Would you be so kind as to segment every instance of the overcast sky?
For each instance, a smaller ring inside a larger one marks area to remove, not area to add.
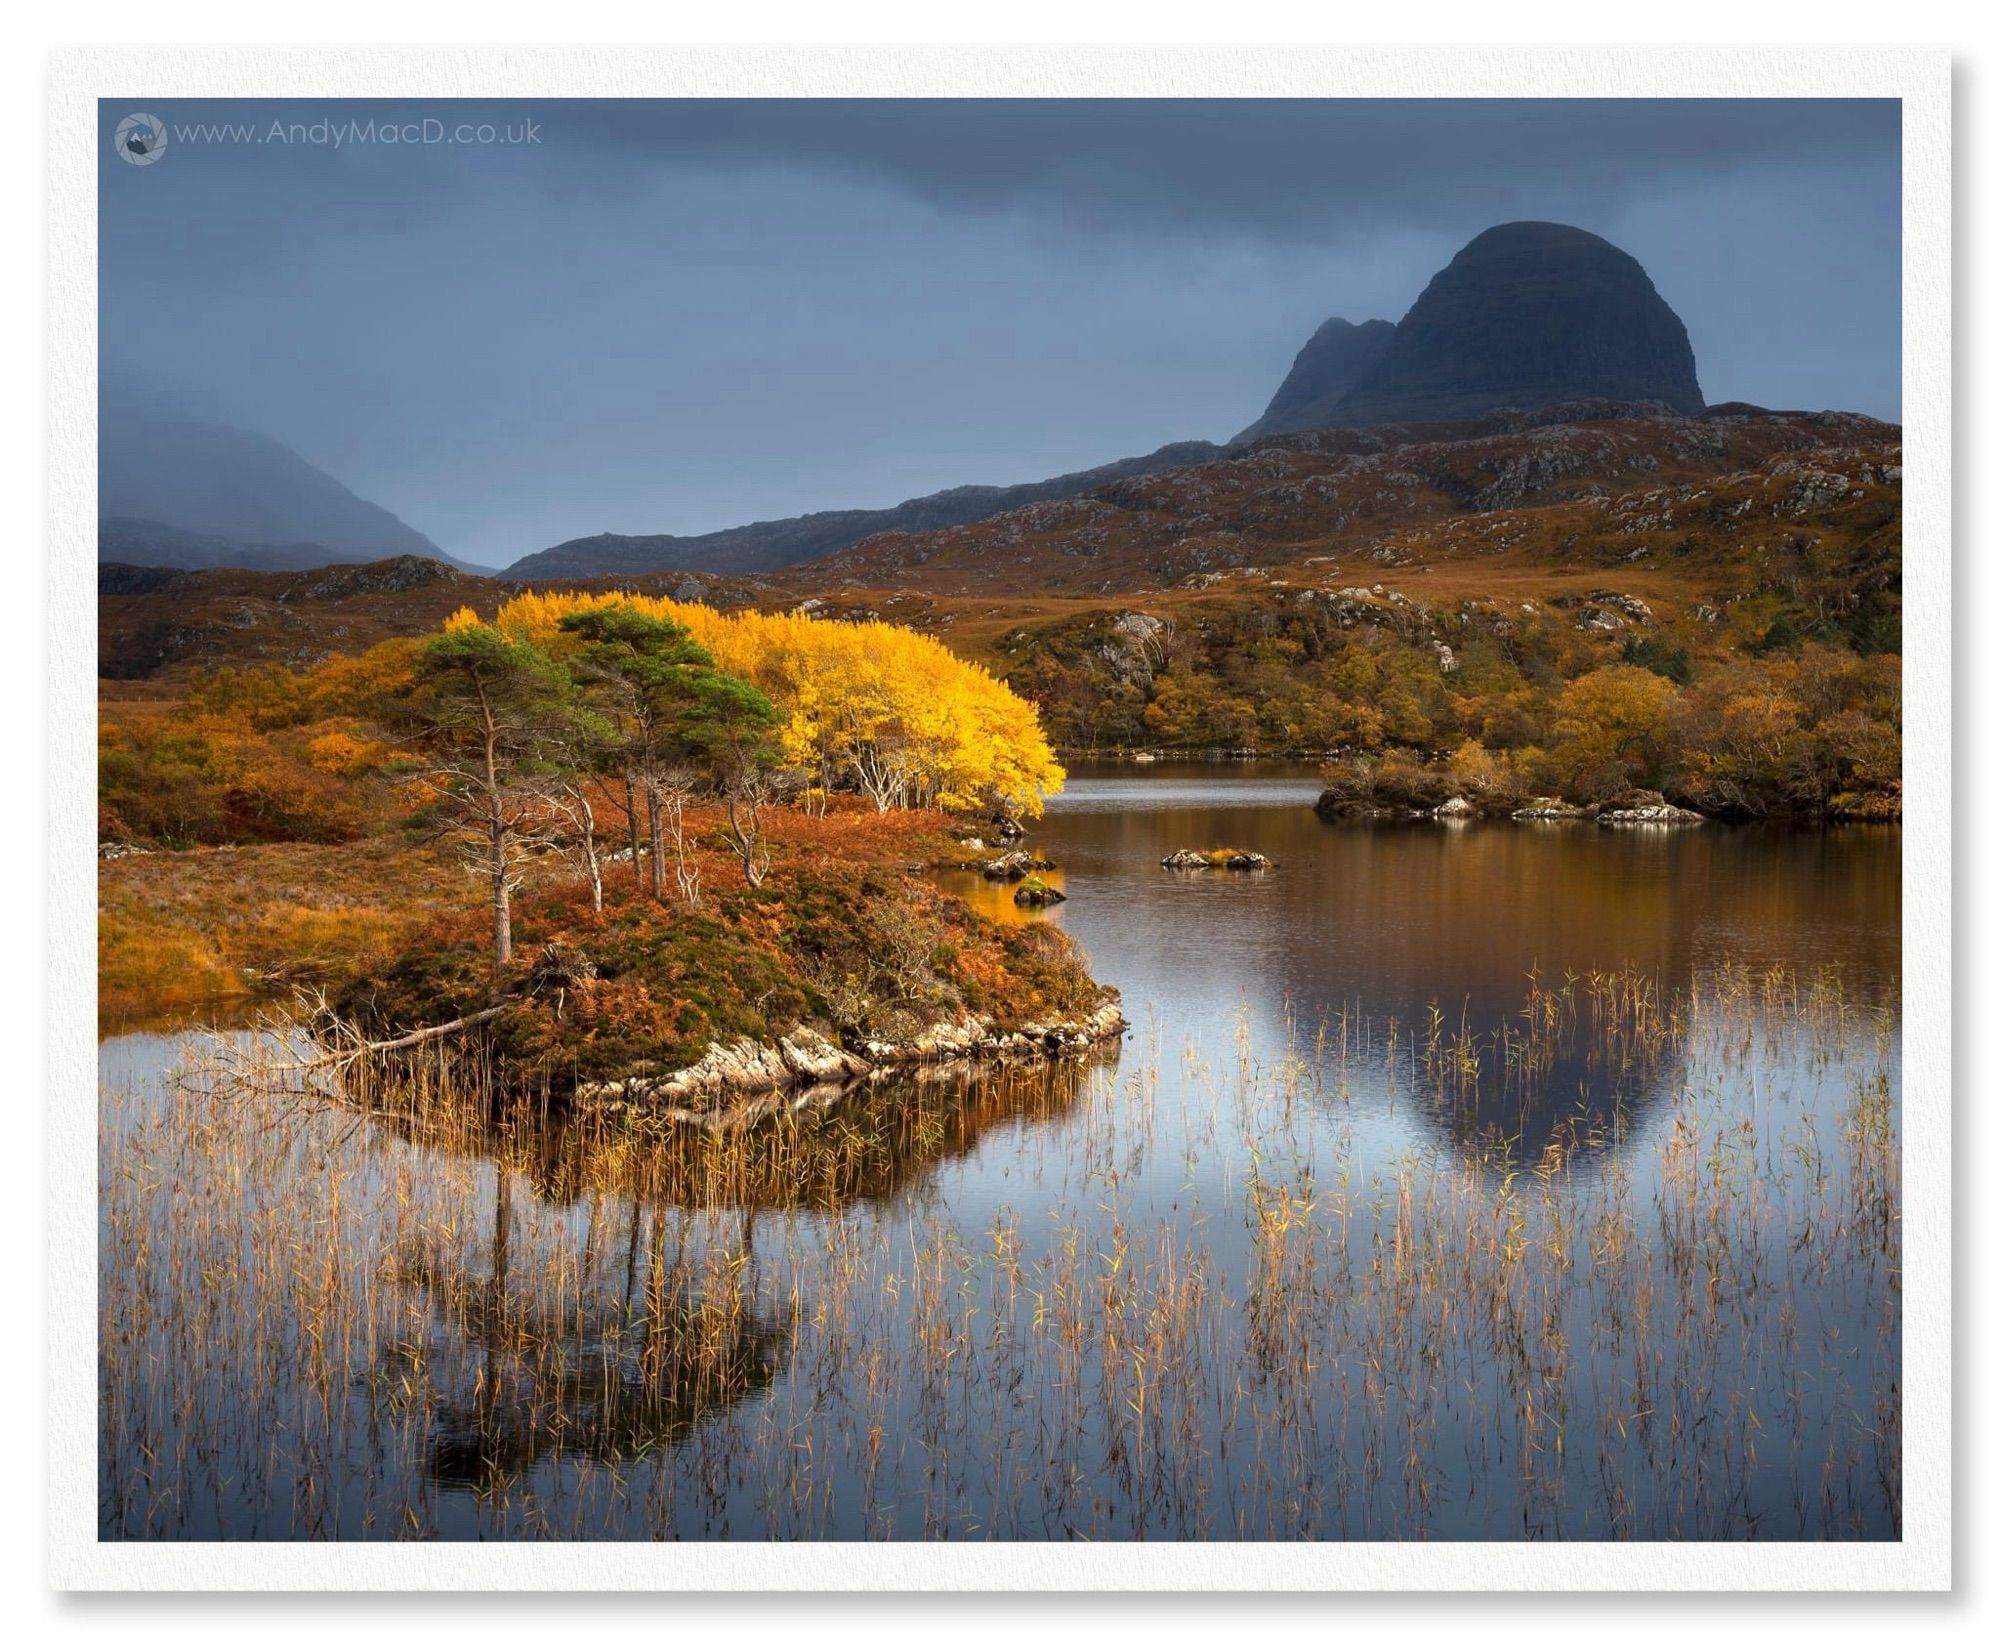
[[[1900,417],[1900,116],[1896,103],[1827,101],[875,102],[192,103],[141,99],[101,107],[101,360],[104,385],[272,435],[463,557],[494,564],[597,530],[689,533],[816,509],[880,505],[958,483],[1034,480],[1189,437],[1227,438],[1257,416],[1307,336],[1327,316],[1398,319],[1459,245],[1493,223],[1537,217],[1592,229],[1636,256],[1689,328],[1706,397]],[[117,158],[113,130],[135,109],[160,117],[169,140],[151,165]],[[333,127],[372,120],[402,126],[417,142],[329,141]],[[256,142],[189,129],[205,123],[248,128]]]

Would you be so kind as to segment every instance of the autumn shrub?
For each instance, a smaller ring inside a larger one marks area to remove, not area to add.
[[[1671,680],[1636,666],[1616,663],[1590,672],[1566,685],[1556,703],[1556,715],[1546,766],[1561,794],[1583,803],[1605,801],[1629,789],[1661,789],[1675,770],[1679,740],[1675,712],[1678,692]]]
[[[102,812],[120,834],[171,847],[293,841],[326,843],[348,841],[365,834],[389,814],[394,799],[385,787],[356,777],[381,766],[385,753],[345,727],[314,733],[295,731],[264,732],[184,712],[166,717],[133,717],[99,724],[99,797]]]
[[[1690,800],[1710,812],[1746,815],[1795,814],[1833,818],[1894,819],[1901,805],[1900,660],[1892,654],[1863,657],[1808,644],[1780,660],[1740,664],[1721,671],[1681,697],[1677,709],[1682,762],[1675,778]]]

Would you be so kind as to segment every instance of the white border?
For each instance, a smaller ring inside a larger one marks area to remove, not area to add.
[[[1951,1587],[1951,62],[1944,50],[1773,48],[1409,49],[1285,48],[81,49],[52,58],[49,86],[50,1154],[49,1579],[67,1589],[680,1590],[1939,1590]],[[1905,1539],[1895,1545],[1313,1544],[576,1544],[554,1545],[99,1544],[96,1505],[94,1029],[96,98],[945,95],[1164,96],[1899,96],[1904,102],[1905,563]]]

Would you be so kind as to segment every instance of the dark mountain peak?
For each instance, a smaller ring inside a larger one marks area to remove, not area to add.
[[[1704,409],[1693,354],[1682,324],[1635,258],[1594,233],[1558,222],[1522,221],[1490,227],[1466,244],[1432,280],[1399,324],[1354,327],[1332,320],[1309,341],[1263,417],[1238,440],[1314,427],[1457,421],[1504,409],[1529,410],[1578,400],[1657,402],[1685,415]]]
[[[1481,232],[1468,242],[1453,259],[1454,263],[1484,256],[1524,251],[1537,253],[1551,249],[1602,249],[1631,261],[1629,257],[1600,236],[1568,224],[1538,220],[1523,220],[1496,225]]]
[[[1329,319],[1307,340],[1263,416],[1224,447],[1195,441],[1031,484],[958,486],[880,509],[851,509],[755,523],[693,536],[599,534],[570,540],[519,559],[503,573],[523,580],[645,575],[686,570],[720,574],[760,574],[823,557],[877,536],[926,534],[1044,503],[1063,502],[1159,472],[1218,461],[1271,436],[1319,429],[1464,422],[1504,410],[1517,415],[1590,402],[1589,415],[1701,412],[1702,399],[1685,330],[1634,259],[1595,234],[1557,223],[1520,222],[1494,226],[1472,240],[1437,274],[1401,323]]]
[[[1294,364],[1261,418],[1236,436],[1234,443],[1246,443],[1271,433],[1329,424],[1339,402],[1394,338],[1396,325],[1375,318],[1358,326],[1341,317],[1325,321],[1295,357]]]
[[[1635,259],[1595,234],[1562,224],[1520,221],[1491,228],[1474,238],[1436,275],[1397,327],[1394,339],[1338,406],[1342,425],[1463,418],[1501,407],[1531,408],[1583,399],[1663,402],[1685,415],[1701,412],[1703,401],[1685,328]]]

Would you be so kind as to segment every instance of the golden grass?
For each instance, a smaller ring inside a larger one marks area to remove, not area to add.
[[[375,839],[348,845],[284,844],[152,853],[99,862],[99,1020],[129,1022],[200,1004],[247,999],[303,983],[321,983],[387,959],[432,920],[477,905],[479,887],[446,852],[413,847],[400,839]]]

